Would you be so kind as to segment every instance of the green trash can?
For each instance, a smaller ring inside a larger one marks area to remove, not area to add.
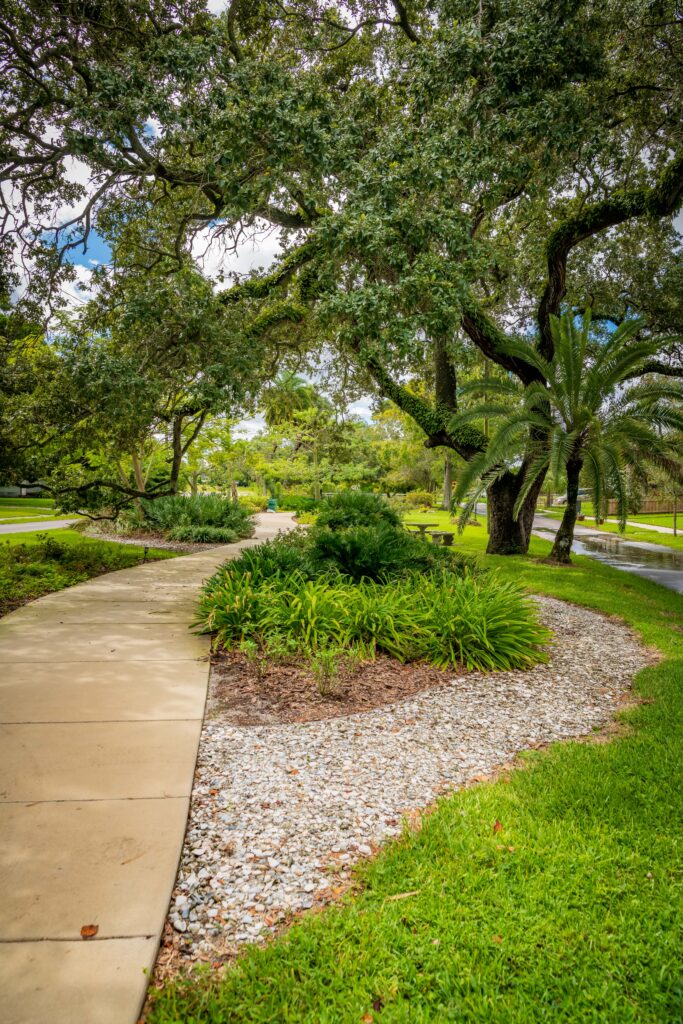
[[[267,510],[273,512],[277,511],[278,503],[277,499],[271,498],[267,500]]]

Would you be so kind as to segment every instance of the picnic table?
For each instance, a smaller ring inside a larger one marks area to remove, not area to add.
[[[427,535],[431,536],[433,543],[449,547],[453,545],[454,536],[454,532],[435,529],[440,524],[434,523],[405,523],[406,529],[413,529],[417,531],[420,537],[426,541]]]
[[[426,539],[426,534],[428,529],[433,529],[438,527],[439,523],[406,523],[406,528],[415,528],[419,532],[419,536],[423,539]]]

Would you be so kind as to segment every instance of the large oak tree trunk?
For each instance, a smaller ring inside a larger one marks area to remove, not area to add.
[[[577,460],[570,460],[567,465],[567,502],[561,523],[556,535],[550,556],[551,560],[563,564],[569,564],[571,560],[570,556],[574,535],[574,531],[577,515],[577,508],[579,485],[579,479],[583,461]]]
[[[486,553],[505,555],[526,554],[528,550],[536,507],[536,503],[543,483],[543,475],[538,478],[522,505],[517,518],[514,517],[514,507],[524,480],[523,470],[517,473],[506,472],[487,489],[487,510],[489,537]]]

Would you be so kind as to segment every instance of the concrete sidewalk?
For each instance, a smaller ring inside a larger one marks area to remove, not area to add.
[[[292,525],[291,515],[260,515],[255,539],[176,559],[148,564],[104,576],[34,602],[0,620],[0,965],[2,1024],[133,1024],[138,1017],[155,957],[182,848],[208,681],[208,639],[190,633],[199,587],[222,561]],[[93,925],[98,929],[94,938],[81,939],[81,928]]]
[[[78,519],[61,519],[57,520],[46,521],[34,520],[30,522],[8,523],[4,525],[0,525],[0,534],[6,534],[26,532],[40,532],[57,529],[64,529],[79,521]]]
[[[648,524],[637,521],[626,520],[626,525],[641,530],[664,534],[673,536],[674,532],[673,528],[661,526],[653,524]],[[619,525],[619,520],[612,518],[608,518],[603,521],[608,524]],[[596,521],[594,516],[586,516],[584,521],[595,523]],[[555,520],[559,525],[560,519]],[[680,520],[683,520],[683,512]]]

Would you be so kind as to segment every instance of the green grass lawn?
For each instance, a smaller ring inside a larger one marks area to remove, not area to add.
[[[442,800],[418,834],[408,833],[359,870],[360,892],[321,914],[308,915],[266,948],[248,948],[231,969],[168,985],[154,1000],[148,1024],[347,1024],[442,1024],[449,1021],[482,1024],[681,1024],[683,1017],[683,879],[681,766],[683,751],[683,599],[669,590],[581,556],[569,567],[550,566],[543,561],[551,546],[534,539],[529,557],[483,557],[506,579],[517,581],[530,590],[569,600],[624,619],[646,643],[660,650],[664,660],[638,674],[634,689],[644,702],[623,714],[623,736],[607,744],[564,743],[522,757],[523,768],[496,783],[480,785]],[[468,527],[461,540],[463,550],[482,553],[486,544],[485,528]],[[493,833],[497,819],[504,831]]]
[[[0,497],[0,508],[7,506],[32,508],[41,507],[51,508],[54,504],[54,499],[41,497],[28,498],[6,497]]]
[[[139,564],[144,558],[143,547],[93,540],[68,529],[43,532],[30,532],[0,536],[0,615],[4,615],[32,599],[57,591],[101,574]],[[146,559],[162,559],[173,554],[165,550],[148,549]]]
[[[21,544],[33,542],[47,535],[55,539],[71,544],[92,539],[68,527],[41,531],[39,523],[34,531],[23,531],[12,533],[0,534],[0,546],[9,544],[10,545]]]
[[[0,504],[0,525],[12,525],[16,523],[35,522],[45,522],[67,518],[76,519],[80,517],[73,513],[66,514],[56,513],[52,505],[19,504],[17,499],[4,499]],[[16,504],[9,504],[12,500]]]
[[[51,512],[47,514],[33,515],[28,515],[25,513],[22,515],[13,515],[5,516],[6,509],[0,509],[0,525],[13,525],[29,523],[34,523],[38,524],[46,522],[58,521],[65,519],[77,519],[78,517],[71,515],[66,516],[59,515],[55,515]]]
[[[635,522],[649,524],[673,529],[674,521],[673,514],[651,514],[645,514],[629,515],[629,520]],[[677,525],[679,529],[683,529],[683,509],[677,514]]]
[[[4,505],[0,505],[0,515],[4,518],[27,518],[43,516],[55,516],[54,508],[42,507],[31,507]]]

